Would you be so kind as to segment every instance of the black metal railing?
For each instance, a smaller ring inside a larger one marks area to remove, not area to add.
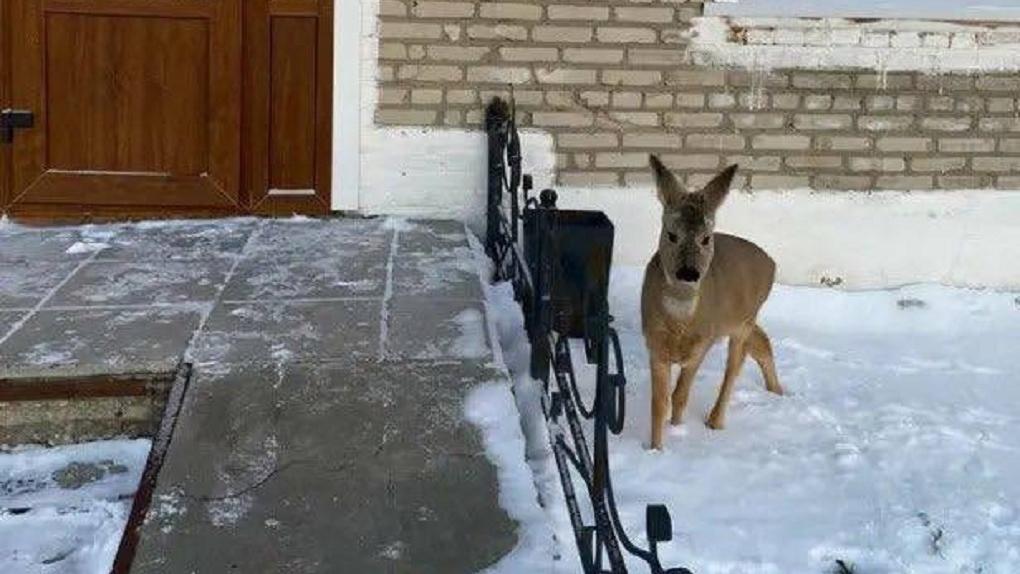
[[[542,381],[544,391],[542,404],[565,501],[585,574],[626,574],[624,551],[644,561],[652,574],[691,574],[686,568],[662,568],[656,546],[672,538],[671,517],[664,505],[648,505],[645,518],[649,549],[641,548],[628,537],[621,524],[613,491],[608,455],[608,434],[618,434],[624,429],[626,380],[619,338],[611,325],[608,301],[608,289],[614,229],[604,212],[557,210],[555,191],[543,190],[538,198],[532,197],[532,178],[522,172],[521,146],[512,105],[496,97],[486,109],[486,128],[488,136],[488,186],[486,251],[495,263],[495,281],[511,281],[516,299],[521,303],[531,347],[531,377]],[[582,339],[586,361],[596,367],[595,395],[591,406],[586,405],[579,391],[571,354],[570,339]],[[579,477],[587,492],[593,524],[585,522],[573,477]],[[588,420],[593,426],[591,448],[582,425]]]

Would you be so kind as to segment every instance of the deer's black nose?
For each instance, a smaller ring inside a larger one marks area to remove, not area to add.
[[[675,275],[678,280],[686,282],[695,282],[699,280],[700,274],[698,270],[690,267],[681,267],[676,273]]]

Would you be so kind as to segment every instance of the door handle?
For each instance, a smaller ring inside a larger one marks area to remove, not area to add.
[[[0,143],[13,143],[14,129],[26,129],[34,127],[34,113],[26,110],[3,109],[0,113]]]

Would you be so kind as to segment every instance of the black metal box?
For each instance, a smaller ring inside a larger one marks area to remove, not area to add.
[[[587,321],[608,310],[601,307],[607,304],[610,270],[614,237],[614,225],[602,211],[543,209],[526,209],[524,216],[524,242],[525,254],[532,277],[539,281],[551,281],[552,326],[555,330],[570,337],[585,337]],[[539,273],[542,257],[550,257],[551,279]],[[543,226],[538,223],[544,217],[548,222],[545,238],[539,235]],[[542,285],[542,292],[548,287]]]

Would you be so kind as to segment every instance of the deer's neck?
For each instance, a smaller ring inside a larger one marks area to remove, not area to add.
[[[674,320],[685,321],[693,317],[699,298],[698,288],[686,286],[671,286],[665,283],[662,298],[662,305],[667,314]]]

